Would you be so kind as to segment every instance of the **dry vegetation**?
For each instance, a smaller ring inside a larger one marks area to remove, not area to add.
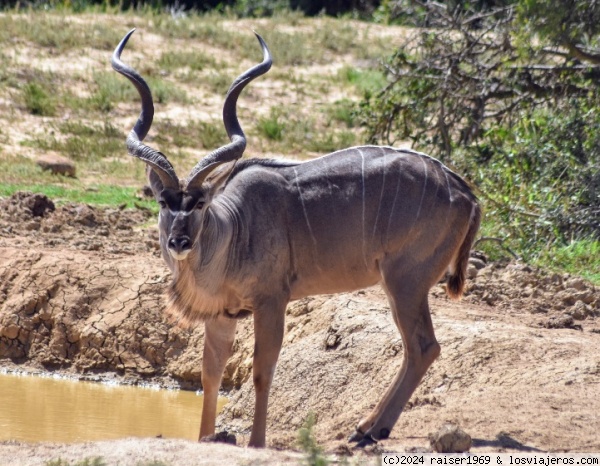
[[[242,124],[249,136],[248,155],[305,158],[361,142],[361,133],[355,126],[349,103],[382,82],[382,75],[365,69],[399,41],[403,31],[353,21],[328,19],[309,20],[293,15],[270,19],[234,21],[214,16],[173,17],[168,15],[142,14],[65,16],[59,13],[37,13],[0,15],[1,66],[0,71],[0,145],[2,153],[0,181],[5,195],[30,184],[61,185],[70,190],[102,189],[106,185],[139,187],[144,181],[144,167],[126,156],[123,142],[139,111],[138,99],[134,89],[110,68],[110,54],[121,37],[134,26],[138,29],[123,57],[146,76],[152,89],[156,105],[155,124],[147,140],[167,154],[179,171],[186,172],[207,152],[227,142],[220,117],[222,101],[229,85],[238,73],[260,60],[260,49],[252,34],[253,29],[265,36],[274,56],[274,66],[270,73],[249,88],[240,98],[239,111]],[[58,179],[42,174],[33,162],[40,154],[58,153],[77,163],[78,179]]]
[[[161,315],[160,289],[169,275],[157,254],[153,215],[143,210],[116,209],[144,183],[144,165],[126,156],[123,139],[140,111],[137,96],[129,84],[110,69],[110,53],[120,38],[132,27],[138,28],[123,57],[147,76],[156,100],[156,121],[147,141],[167,154],[179,171],[186,172],[208,151],[226,142],[220,116],[223,95],[234,76],[260,59],[260,50],[250,30],[255,29],[265,37],[276,59],[272,70],[246,90],[239,102],[240,119],[249,137],[248,155],[306,158],[362,141],[348,104],[382,83],[382,76],[368,67],[403,39],[404,29],[322,18],[310,20],[291,15],[272,19],[234,21],[220,17],[184,17],[144,14],[66,16],[40,13],[0,15],[0,194],[0,241],[1,253],[0,331],[12,357],[44,369],[75,373],[104,370],[135,378],[168,377],[196,388],[199,380],[201,328],[193,332],[173,330]],[[427,447],[426,435],[447,421],[459,423],[473,435],[475,451],[598,451],[599,318],[600,300],[597,287],[569,276],[546,274],[519,264],[505,268],[488,263],[470,283],[470,295],[460,304],[448,303],[438,288],[433,291],[434,322],[444,350],[404,413],[386,448],[396,451]],[[308,412],[316,412],[315,436],[328,452],[348,452],[345,437],[383,391],[401,360],[402,346],[382,293],[373,289],[349,294],[305,299],[289,307],[287,334],[275,381],[268,445],[294,449],[296,435]],[[298,455],[191,444],[172,440],[145,440],[73,445],[0,444],[2,458],[16,458],[23,464],[40,464],[54,457],[56,465],[100,456],[109,464],[143,459],[156,464],[196,464],[217,457],[257,464],[299,461]],[[246,439],[252,406],[250,359],[252,336],[247,323],[240,332],[228,374],[231,386],[239,386],[221,420],[222,427],[234,431],[242,443]],[[60,178],[41,171],[35,158],[48,153],[60,154],[77,162],[78,178]],[[147,351],[158,332],[173,333],[183,348],[179,360],[162,361],[162,350]],[[7,196],[22,188],[49,192],[57,207],[39,215],[32,213],[30,196]],[[117,367],[93,355],[108,348],[103,332],[114,337]],[[81,282],[97,292],[86,294],[90,315],[75,315],[80,309]],[[80,337],[72,348],[64,344],[64,329],[70,324]],[[123,295],[131,306],[115,316],[110,299],[123,303]],[[60,200],[87,202],[89,197],[113,207],[91,207]],[[127,368],[119,344],[132,341]],[[144,300],[131,299],[132,290],[144,289]],[[40,334],[34,355],[30,339]],[[119,273],[94,274],[98,267]],[[71,257],[72,266],[62,266],[64,257]]]

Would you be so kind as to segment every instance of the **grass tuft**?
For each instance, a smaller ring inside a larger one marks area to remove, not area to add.
[[[124,139],[123,133],[110,123],[105,121],[102,125],[89,125],[79,122],[67,122],[57,126],[63,137],[58,137],[54,134],[45,134],[27,142],[28,145],[44,150],[51,150],[59,152],[75,161],[96,161],[108,157],[117,155],[125,152]]]
[[[308,139],[305,147],[310,151],[322,153],[327,153],[353,146],[356,144],[356,136],[353,132],[347,131],[334,132],[328,131],[324,133],[316,133],[313,137]]]
[[[387,82],[383,73],[376,69],[360,70],[350,66],[345,66],[339,71],[340,78],[344,81],[354,86],[365,96],[371,95],[380,91],[386,86]]]
[[[285,129],[285,123],[281,121],[282,116],[280,111],[276,108],[271,108],[269,116],[259,118],[257,125],[258,133],[272,141],[282,141]]]
[[[107,464],[102,457],[95,457],[93,458],[86,458],[80,461],[77,461],[73,463],[62,459],[61,458],[48,461],[44,464],[47,466],[106,466]]]
[[[178,124],[171,120],[162,120],[155,123],[154,129],[157,134],[156,139],[162,146],[174,146],[178,148],[186,147],[194,149],[200,148],[211,149],[222,146],[228,142],[227,135],[222,125],[217,123],[194,120],[190,121],[186,124]]]
[[[41,116],[54,116],[56,112],[56,104],[54,99],[46,88],[40,84],[35,82],[31,82],[24,85],[22,92],[25,105],[27,109],[31,114]]]
[[[213,57],[198,51],[170,51],[168,52],[163,52],[157,62],[157,66],[166,71],[172,71],[181,68],[188,68],[193,71],[200,71],[206,68],[218,68],[218,61]]]
[[[343,99],[335,102],[327,109],[327,113],[332,120],[342,123],[344,123],[347,128],[351,128],[355,127],[356,123],[355,109],[356,105],[355,103],[347,99]]]
[[[298,443],[303,452],[307,455],[306,458],[307,464],[311,466],[327,466],[329,463],[323,452],[323,448],[319,446],[315,438],[313,430],[316,423],[316,418],[315,414],[310,412],[303,426],[298,433]]]

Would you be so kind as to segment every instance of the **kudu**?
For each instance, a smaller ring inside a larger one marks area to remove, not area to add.
[[[263,61],[240,75],[231,86],[224,101],[223,121],[231,142],[204,157],[185,180],[179,180],[172,165],[163,154],[142,143],[153,120],[153,103],[150,90],[143,78],[119,58],[133,30],[119,43],[112,57],[112,67],[133,82],[141,97],[142,111],[126,142],[130,154],[146,162],[149,182],[159,205],[160,250],[174,277],[168,291],[168,311],[188,323],[204,321],[205,335],[202,376],[204,395],[200,438],[214,434],[217,397],[225,365],[232,352],[237,318],[252,314],[255,333],[253,376],[255,391],[255,412],[249,445],[264,447],[269,391],[283,340],[285,308],[289,301],[310,295],[354,290],[381,283],[388,297],[393,317],[404,343],[402,368],[371,414],[360,421],[350,439],[363,446],[388,437],[409,398],[440,351],[434,333],[428,303],[428,290],[448,273],[446,289],[450,297],[460,298],[465,284],[465,272],[470,250],[480,222],[480,205],[465,182],[437,160],[415,151],[377,146],[353,147],[303,162],[254,159],[240,160],[247,142],[236,115],[237,98],[248,83],[269,70],[273,61],[264,40],[257,34],[263,53]]]

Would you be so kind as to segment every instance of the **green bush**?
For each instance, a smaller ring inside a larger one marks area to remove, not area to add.
[[[569,15],[568,2],[563,5],[557,0],[520,0],[518,5],[491,8],[482,16],[462,3],[460,8],[448,9],[438,4],[428,4],[427,17],[441,27],[434,31],[418,29],[384,65],[388,83],[381,91],[368,93],[361,105],[360,120],[367,128],[370,141],[392,144],[408,140],[418,149],[435,155],[474,184],[486,212],[482,231],[503,240],[523,258],[534,261],[547,257],[549,248],[561,248],[575,241],[600,239],[600,122],[600,53],[594,51],[600,35],[600,26],[592,20],[600,14],[600,4],[587,8],[587,15]],[[538,21],[534,24],[515,13],[535,3],[553,7],[537,10]],[[562,22],[563,33],[553,37],[545,28],[534,28],[557,18]],[[587,18],[591,21],[588,25],[572,24]],[[353,70],[345,70],[353,80]]]

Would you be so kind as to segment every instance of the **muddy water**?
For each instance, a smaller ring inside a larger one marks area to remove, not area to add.
[[[82,382],[46,377],[0,374],[0,440],[41,441],[70,442],[122,438],[134,436],[143,437],[152,437],[160,435],[164,437],[197,440],[201,414],[202,397],[193,392],[134,387]],[[221,406],[226,402],[222,399]]]

